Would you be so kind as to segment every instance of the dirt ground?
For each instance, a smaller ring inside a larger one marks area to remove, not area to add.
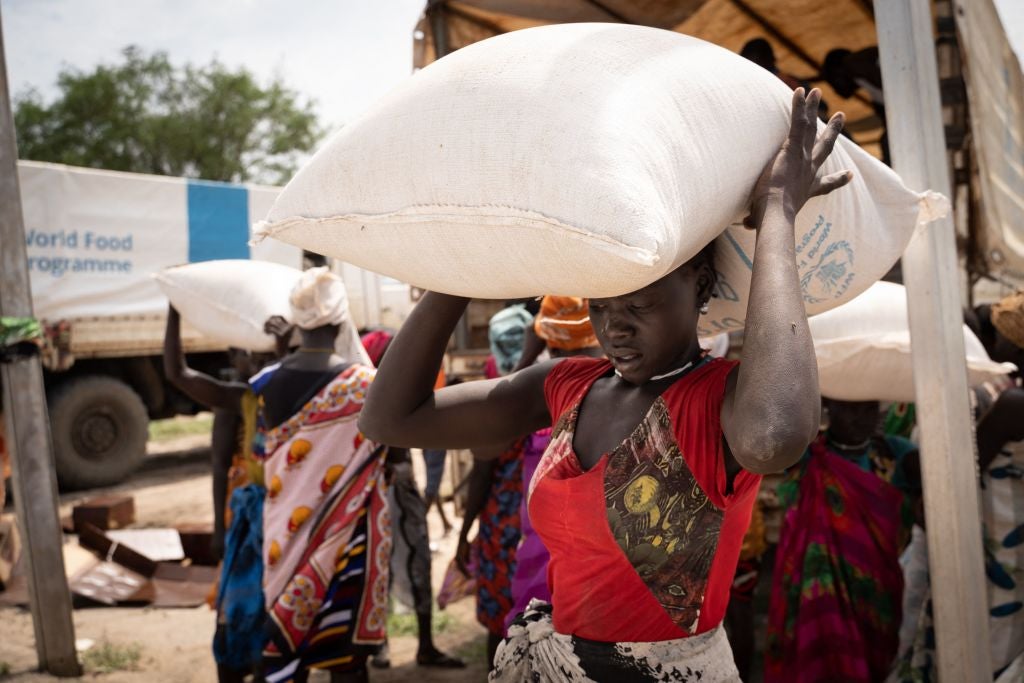
[[[216,673],[209,646],[214,629],[214,613],[205,606],[185,609],[121,608],[101,607],[75,610],[74,617],[76,637],[89,669],[82,679],[115,682],[165,681],[182,683],[216,681]],[[135,497],[137,527],[153,527],[212,521],[211,483],[207,435],[190,435],[151,445],[150,454],[141,470],[125,483],[116,487],[61,496],[61,515],[68,514],[76,501],[102,493],[129,492]],[[416,635],[392,635],[390,639],[392,669],[384,670],[371,669],[371,680],[380,683],[415,680],[419,683],[486,681],[486,633],[475,621],[473,600],[467,598],[435,616],[435,641],[442,650],[463,657],[469,665],[465,670],[438,670],[415,666]],[[66,680],[38,673],[31,616],[27,609],[0,608],[0,680],[16,682]],[[436,593],[455,548],[456,533],[442,539],[441,522],[435,510],[429,517],[431,538],[439,547],[433,557],[433,579]],[[422,458],[416,458],[418,481],[423,482]],[[326,675],[316,674],[310,680],[327,681]],[[449,518],[460,524],[449,504]],[[116,671],[98,672],[107,665]],[[411,623],[411,616],[404,618],[403,624]]]

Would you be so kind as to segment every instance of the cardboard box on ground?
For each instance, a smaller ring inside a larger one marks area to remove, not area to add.
[[[130,528],[135,522],[134,499],[128,496],[108,496],[89,499],[75,506],[69,519],[64,519],[65,535],[63,550],[66,574],[76,606],[124,606],[193,607],[201,605],[213,596],[217,573],[217,563],[210,550],[212,526],[191,523],[181,529],[167,528],[146,529]],[[14,515],[0,517],[0,606],[24,606],[28,604],[27,582],[19,563],[21,546]]]

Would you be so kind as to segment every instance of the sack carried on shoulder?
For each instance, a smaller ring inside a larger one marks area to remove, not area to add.
[[[164,293],[186,321],[204,335],[224,345],[252,351],[273,351],[275,344],[273,336],[264,332],[264,325],[268,318],[277,315],[287,320],[291,318],[289,296],[303,271],[273,262],[246,260],[214,260],[168,268],[153,275]]]
[[[565,24],[517,31],[470,45],[425,68],[328,141],[285,188],[260,228],[265,235],[359,265],[423,288],[485,298],[509,298],[551,294],[593,297],[619,295],[644,287],[679,266],[717,237],[720,286],[700,334],[710,334],[743,326],[755,235],[741,226],[755,181],[788,134],[792,93],[778,78],[739,56],[705,41],[658,29],[614,24]],[[923,208],[941,210],[941,197],[925,208],[924,196],[908,190],[892,171],[842,137],[822,172],[850,169],[856,175],[849,187],[809,202],[796,221],[797,256],[808,312],[820,312],[852,298],[889,270],[909,242]]]
[[[839,400],[855,401],[870,400],[911,402],[916,401],[906,293],[902,285],[886,282],[878,282],[851,302],[809,320],[818,364],[820,389],[823,396]],[[1011,364],[991,361],[981,342],[965,324],[963,331],[969,385],[974,386],[1010,373],[1016,368]]]

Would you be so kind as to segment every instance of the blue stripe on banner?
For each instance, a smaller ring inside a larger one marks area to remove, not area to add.
[[[245,187],[206,181],[189,180],[187,184],[187,194],[189,237],[189,262],[195,262],[222,259],[246,259],[250,258],[248,191]]]

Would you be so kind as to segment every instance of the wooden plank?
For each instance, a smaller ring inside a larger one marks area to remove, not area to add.
[[[0,364],[6,434],[11,453],[15,503],[28,570],[30,600],[39,665],[41,669],[58,676],[78,676],[81,672],[76,656],[70,592],[65,576],[62,549],[62,534],[57,505],[57,489],[41,365],[38,356]],[[0,28],[0,316],[33,316],[16,162],[17,156],[3,48],[2,28]]]
[[[78,529],[79,535],[79,543],[82,547],[94,551],[107,560],[121,565],[147,578],[154,576],[158,567],[158,563],[126,546],[116,543],[101,530],[86,522]]]
[[[921,445],[924,492],[939,676],[945,682],[991,680],[987,604],[976,469],[965,363],[954,223],[951,216],[930,225],[915,236],[903,257],[903,273],[907,290]],[[930,6],[929,0],[874,0],[893,166],[910,188],[950,193]]]
[[[635,23],[624,15],[614,10],[599,0],[584,0],[584,2],[607,14],[618,22],[626,24],[630,24]]]
[[[90,524],[102,531],[127,527],[135,521],[134,499],[130,496],[104,496],[89,499],[74,506],[72,512],[73,525],[76,530],[86,523]]]

